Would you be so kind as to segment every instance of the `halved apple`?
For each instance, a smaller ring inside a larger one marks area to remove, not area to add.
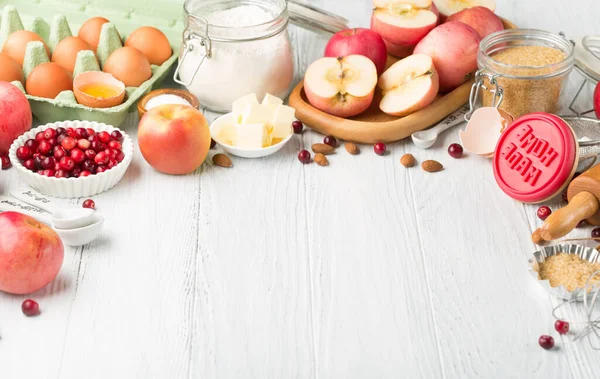
[[[374,0],[374,9],[371,21],[371,29],[380,34],[384,40],[391,44],[409,47],[413,47],[437,25],[438,21],[438,13],[437,9],[431,0]]]
[[[438,75],[432,60],[429,56],[422,54],[417,54],[408,57],[397,62],[385,71],[379,79],[378,85],[382,92],[383,97],[380,103],[380,109],[385,113],[396,116],[405,116],[426,107],[434,101],[439,89],[439,82]]]
[[[343,118],[355,116],[367,110],[372,102],[377,81],[377,71],[375,65],[370,59],[360,55],[350,55],[345,57],[326,57],[313,62],[307,69],[304,80],[304,88],[310,104],[322,111]]]
[[[441,21],[444,22],[446,18],[452,15],[465,9],[471,8],[477,6],[481,6],[487,8],[493,12],[496,8],[496,0],[433,0],[439,11],[440,15]]]

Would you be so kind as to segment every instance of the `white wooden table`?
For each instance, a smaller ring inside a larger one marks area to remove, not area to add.
[[[329,168],[299,164],[295,154],[323,137],[311,131],[295,137],[278,155],[256,160],[234,159],[234,169],[225,169],[206,164],[194,175],[176,177],[159,174],[146,164],[138,150],[124,180],[113,190],[94,197],[98,208],[108,219],[102,238],[82,248],[67,248],[64,265],[55,282],[31,296],[40,303],[42,315],[26,319],[19,307],[25,297],[0,294],[0,379],[42,378],[486,378],[599,378],[600,353],[591,349],[585,341],[572,342],[553,333],[552,309],[556,304],[530,277],[525,264],[534,249],[529,233],[540,224],[533,206],[525,206],[508,198],[496,186],[489,161],[472,155],[456,161],[447,155],[446,146],[458,140],[456,129],[444,135],[434,149],[422,151],[405,141],[388,146],[390,153],[383,158],[374,154],[371,146],[363,146],[360,156],[350,156],[342,149],[331,158]],[[498,0],[498,13],[520,26],[566,32],[570,36],[598,33],[596,0],[578,0],[566,8],[561,0]],[[349,18],[354,26],[368,26],[371,0],[322,0],[311,2]],[[292,28],[300,72],[321,54],[326,40]],[[399,157],[409,151],[420,160],[437,159],[447,167],[442,173],[428,174],[417,168],[406,170],[399,163]],[[23,184],[13,168],[0,180],[0,194]],[[539,335],[554,334],[559,349],[548,352],[537,345]],[[136,131],[134,116],[124,128],[135,137]],[[571,306],[569,316],[577,317],[579,308]],[[591,228],[572,233],[587,237]]]

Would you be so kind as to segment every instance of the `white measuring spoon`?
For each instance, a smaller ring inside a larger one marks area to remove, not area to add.
[[[441,122],[435,126],[429,129],[413,133],[411,136],[413,143],[418,147],[422,149],[427,149],[434,145],[439,135],[447,129],[465,122],[464,117],[469,111],[469,105],[468,104],[447,117]]]
[[[95,210],[84,208],[71,208],[59,209],[57,205],[52,200],[33,190],[26,188],[20,188],[10,191],[10,195],[16,199],[42,209],[52,215],[52,226],[63,230],[81,228],[94,223]]]
[[[85,227],[65,230],[54,228],[65,245],[72,246],[80,246],[88,244],[100,236],[103,228],[104,218],[95,213],[91,224]],[[52,218],[50,214],[37,207],[7,196],[0,196],[0,212],[11,211],[21,213],[34,218],[52,227]]]

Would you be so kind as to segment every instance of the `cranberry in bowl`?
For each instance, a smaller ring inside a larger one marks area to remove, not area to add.
[[[41,193],[48,196],[63,198],[87,197],[109,190],[121,180],[131,162],[133,155],[133,144],[131,139],[126,133],[110,125],[88,121],[65,121],[43,125],[26,132],[15,140],[9,149],[9,156],[20,175],[29,186]]]

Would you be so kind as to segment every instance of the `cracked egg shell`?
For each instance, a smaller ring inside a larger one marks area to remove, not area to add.
[[[97,71],[89,71],[81,74],[76,77],[73,84],[75,98],[79,104],[93,108],[109,108],[122,104],[125,98],[125,84],[117,79],[111,74]]]

